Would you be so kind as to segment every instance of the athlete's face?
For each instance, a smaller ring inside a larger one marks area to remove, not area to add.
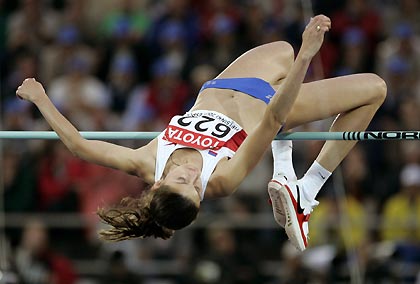
[[[185,164],[178,166],[170,171],[162,182],[160,183],[169,186],[173,192],[180,194],[187,198],[191,200],[199,207],[201,198],[202,188],[201,179],[200,177],[201,173],[200,169],[193,164]]]

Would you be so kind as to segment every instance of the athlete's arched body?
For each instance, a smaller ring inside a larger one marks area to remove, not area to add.
[[[175,230],[184,227],[195,219],[202,198],[226,197],[233,193],[247,175],[257,164],[280,129],[286,130],[310,122],[338,115],[330,131],[364,131],[386,96],[386,86],[383,80],[374,74],[363,74],[341,77],[302,84],[312,57],[317,53],[322,43],[324,34],[331,26],[330,19],[322,15],[312,18],[303,35],[302,46],[295,60],[293,48],[287,42],[274,42],[257,47],[242,55],[213,80],[206,83],[189,113],[172,119],[167,129],[158,137],[142,148],[131,149],[100,141],[89,141],[82,138],[77,131],[56,109],[46,95],[41,85],[33,79],[27,79],[17,91],[19,97],[34,102],[48,122],[68,148],[77,156],[91,162],[118,169],[143,178],[153,187],[139,199],[124,200],[119,207],[99,211],[100,217],[114,227],[102,233],[104,238],[112,240],[151,236],[169,238]],[[268,187],[274,205],[276,221],[284,227],[285,220],[282,211],[287,213],[286,231],[293,243],[300,249],[306,248],[307,220],[312,207],[316,204],[315,197],[325,180],[343,159],[354,145],[355,141],[327,141],[316,160],[302,181],[297,181],[291,163],[291,150],[287,150],[289,143],[277,141],[272,143],[275,162],[274,179]],[[321,171],[321,181],[315,180],[316,171]],[[295,203],[300,198],[300,204]]]

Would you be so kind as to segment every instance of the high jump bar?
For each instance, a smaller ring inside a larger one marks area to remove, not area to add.
[[[359,141],[366,140],[420,140],[420,131],[366,131],[362,132],[299,132],[281,133],[276,136],[275,140],[355,140]],[[159,132],[147,132],[107,131],[81,131],[80,133],[85,139],[102,140],[149,140],[153,139],[161,133]],[[59,139],[59,136],[53,131],[0,131],[0,139],[31,139],[54,140]]]

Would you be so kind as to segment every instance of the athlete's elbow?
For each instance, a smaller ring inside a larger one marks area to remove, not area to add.
[[[72,141],[66,144],[67,147],[72,154],[74,156],[78,158],[84,158],[86,150],[86,144],[88,140],[82,138],[80,139],[75,140],[77,141]]]
[[[284,123],[286,116],[282,113],[284,112],[280,112],[271,105],[268,105],[264,117],[264,124],[271,128],[271,129],[275,128],[276,129],[280,129],[280,128]]]
[[[76,147],[68,147],[69,150],[74,157],[79,158],[83,158],[83,155],[81,150]]]

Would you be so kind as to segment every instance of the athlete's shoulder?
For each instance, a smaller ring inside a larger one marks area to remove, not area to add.
[[[237,189],[232,187],[230,182],[232,178],[226,169],[230,166],[229,161],[231,159],[225,158],[220,160],[217,166],[211,176],[209,180],[208,185],[206,191],[205,198],[217,198],[226,197],[232,194]]]
[[[144,179],[146,183],[150,184],[154,182],[155,168],[158,139],[159,138],[155,138],[149,142],[149,143],[142,147],[135,149],[133,158],[136,164],[136,171],[135,175],[136,175]]]

